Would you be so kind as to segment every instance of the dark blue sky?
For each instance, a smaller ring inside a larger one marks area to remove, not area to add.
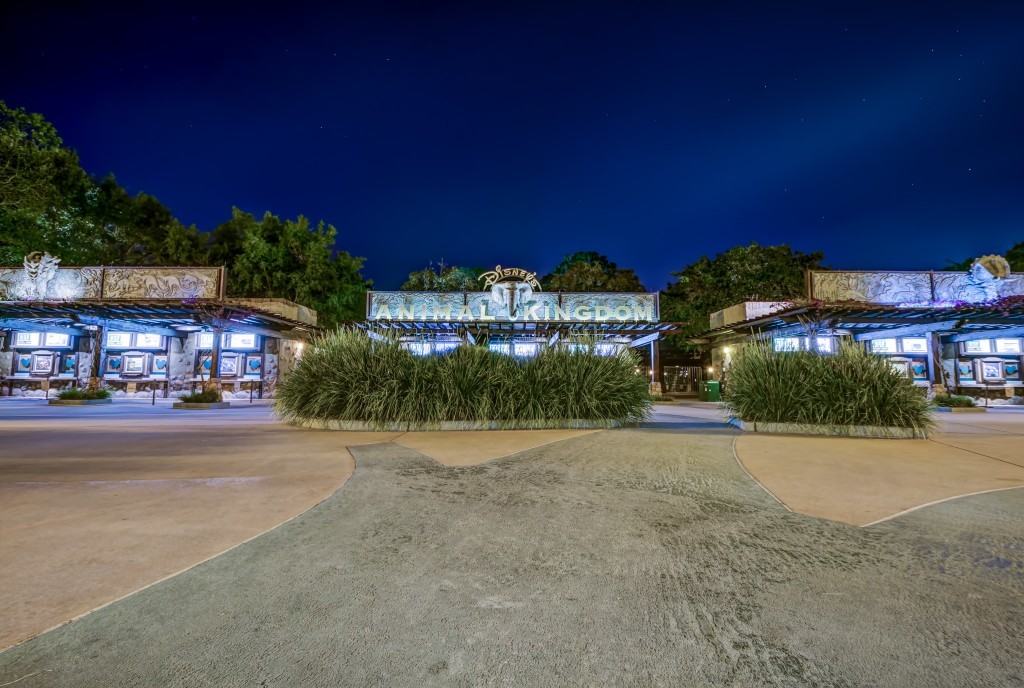
[[[165,3],[158,9],[118,8],[106,3],[59,11],[5,6],[0,11],[0,98],[49,116],[92,173],[113,172],[127,188],[157,195],[185,222],[208,230],[229,216],[230,207],[325,219],[339,227],[338,247],[368,258],[366,272],[381,288],[396,287],[407,272],[439,259],[465,265],[517,265],[545,272],[570,250],[597,250],[638,271],[649,288],[663,288],[671,273],[699,257],[750,241],[824,250],[829,266],[854,268],[928,268],[980,253],[1001,252],[1024,236],[1024,3],[808,3],[804,4],[658,3],[369,3],[303,11],[298,2],[262,12],[251,4],[215,10],[202,3]]]

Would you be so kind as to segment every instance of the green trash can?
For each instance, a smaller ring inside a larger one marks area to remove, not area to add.
[[[721,401],[720,382],[712,380],[702,382],[700,393],[700,398],[702,401],[715,402]]]

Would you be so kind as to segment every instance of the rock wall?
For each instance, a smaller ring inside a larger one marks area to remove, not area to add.
[[[168,370],[169,388],[171,396],[178,396],[182,393],[189,393],[191,389],[191,380],[194,375],[194,366],[196,346],[198,339],[198,333],[194,332],[183,338],[171,338],[168,350]]]

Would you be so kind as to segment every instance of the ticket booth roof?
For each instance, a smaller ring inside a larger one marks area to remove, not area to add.
[[[841,331],[856,336],[871,332],[887,332],[904,334],[932,332],[955,333],[966,336],[989,334],[993,336],[1021,336],[1024,332],[1024,300],[1013,298],[1003,302],[942,307],[934,306],[881,306],[876,304],[848,302],[834,304],[820,303],[797,304],[772,313],[708,330],[690,339],[693,344],[715,344],[744,339],[754,335],[805,329],[808,322],[819,328]]]
[[[123,327],[130,329],[145,327],[175,336],[183,336],[196,327],[210,328],[221,327],[227,330],[247,331],[274,337],[306,339],[319,328],[313,325],[249,305],[241,305],[222,300],[191,300],[179,301],[157,300],[79,300],[75,301],[0,301],[0,329],[36,329],[44,327],[80,329],[85,326],[100,325],[112,329]]]

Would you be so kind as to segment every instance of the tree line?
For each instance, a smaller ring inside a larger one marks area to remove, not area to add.
[[[132,196],[111,175],[96,180],[83,169],[75,152],[64,145],[55,127],[41,115],[10,107],[0,100],[0,265],[16,265],[31,251],[44,250],[60,257],[65,265],[224,265],[229,269],[228,296],[287,298],[318,309],[320,323],[326,326],[364,317],[364,293],[372,284],[361,275],[364,259],[334,249],[337,228],[323,222],[311,223],[307,218],[283,219],[269,212],[259,217],[235,208],[229,219],[208,233],[181,223],[156,197],[143,193]]]
[[[0,264],[17,264],[30,251],[44,250],[61,257],[66,265],[109,264],[134,265],[224,265],[229,269],[228,295],[287,298],[316,308],[325,327],[364,317],[364,293],[372,284],[361,273],[365,259],[335,249],[337,228],[321,221],[313,224],[304,216],[286,220],[267,212],[261,218],[235,208],[230,218],[208,233],[181,223],[156,197],[143,193],[132,196],[111,176],[96,180],[82,168],[74,151],[64,145],[54,126],[41,115],[0,103]],[[677,345],[707,327],[709,313],[745,300],[788,300],[804,295],[804,271],[824,267],[822,252],[803,253],[786,245],[762,246],[755,243],[730,249],[712,257],[705,256],[672,274],[673,279],[661,293],[661,319],[686,324],[674,339]],[[646,292],[634,269],[622,267],[595,251],[572,252],[540,280],[544,290],[574,292]],[[478,291],[483,268],[441,264],[410,273],[400,289],[423,291]],[[1021,241],[1005,254],[1014,271],[1024,271],[1024,245]],[[970,259],[949,268],[967,269]]]

